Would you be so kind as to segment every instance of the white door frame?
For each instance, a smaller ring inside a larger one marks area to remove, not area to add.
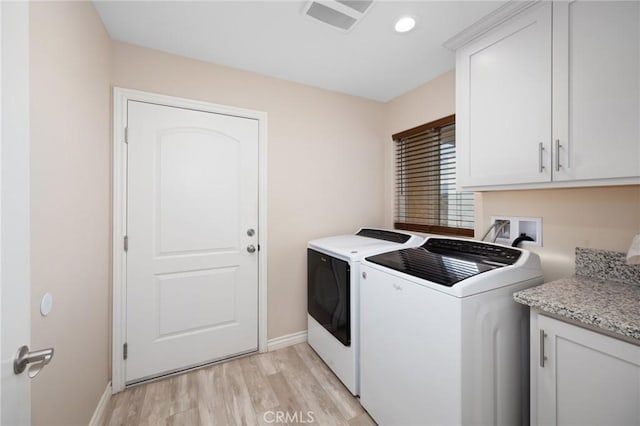
[[[124,237],[126,233],[126,194],[127,146],[125,142],[125,131],[127,123],[127,102],[131,100],[253,119],[259,121],[259,174],[259,183],[258,194],[259,198],[258,237],[258,348],[260,352],[267,352],[267,113],[259,111],[233,107],[123,88],[115,87],[113,93],[113,114],[114,118],[113,137],[113,184],[112,253],[113,263],[112,356],[112,389],[114,394],[125,389],[125,362],[123,358],[123,346],[126,334],[126,264],[127,260],[123,245]]]
[[[29,4],[25,2],[12,2],[0,1],[0,142],[1,160],[0,169],[1,191],[0,210],[2,234],[0,239],[1,253],[1,278],[2,326],[0,350],[1,357],[0,402],[0,424],[30,425],[31,415],[30,379],[27,374],[14,375],[13,362],[19,346],[31,344],[31,337],[30,232],[30,103],[29,68]]]

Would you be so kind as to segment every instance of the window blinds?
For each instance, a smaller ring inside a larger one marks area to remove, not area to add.
[[[394,135],[396,146],[395,228],[428,233],[473,236],[474,220],[474,193],[456,191],[456,165],[455,114],[416,128]]]

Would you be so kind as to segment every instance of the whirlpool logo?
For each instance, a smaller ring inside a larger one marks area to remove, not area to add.
[[[294,423],[303,424],[308,424],[315,423],[315,417],[313,411],[305,411],[307,412],[299,411],[292,412],[286,411],[268,411],[264,413],[263,418],[264,421],[269,424],[290,424]]]

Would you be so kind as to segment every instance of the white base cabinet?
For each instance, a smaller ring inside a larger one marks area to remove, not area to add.
[[[608,425],[640,425],[640,346],[542,315],[532,309],[531,320],[531,425],[571,426]]]

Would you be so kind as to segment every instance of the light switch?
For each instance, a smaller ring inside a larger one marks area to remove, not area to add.
[[[40,309],[41,315],[46,317],[47,316],[48,316],[52,309],[53,305],[53,298],[51,294],[51,293],[46,292],[43,296],[41,300]]]

